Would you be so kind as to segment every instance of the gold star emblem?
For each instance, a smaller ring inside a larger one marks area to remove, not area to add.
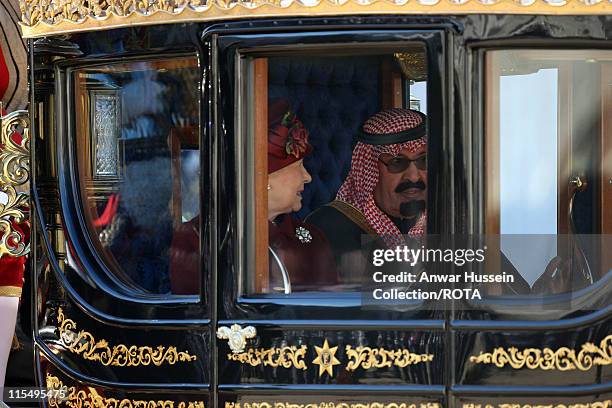
[[[341,363],[335,356],[338,346],[332,347],[330,349],[327,339],[324,342],[323,347],[319,347],[315,346],[315,350],[318,356],[313,360],[313,364],[319,365],[319,376],[326,372],[331,376],[333,376],[333,366]]]

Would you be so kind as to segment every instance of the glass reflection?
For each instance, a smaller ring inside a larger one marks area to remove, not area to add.
[[[86,218],[94,243],[103,255],[110,271],[132,289],[156,294],[185,293],[182,282],[190,282],[189,293],[199,293],[199,224],[200,198],[199,185],[198,70],[196,57],[182,57],[169,60],[139,61],[99,66],[77,70],[74,75],[77,112],[76,125],[82,195],[86,205]]]
[[[500,236],[501,266],[523,278],[526,293],[555,294],[568,292],[589,286],[609,273],[612,262],[605,249],[606,235],[612,232],[612,218],[606,210],[612,203],[612,189],[605,181],[608,177],[605,164],[612,154],[612,138],[609,115],[612,104],[609,86],[612,82],[612,52],[596,50],[506,50],[488,52],[486,59],[489,75],[487,85],[487,157],[485,162],[487,181],[487,233]]]

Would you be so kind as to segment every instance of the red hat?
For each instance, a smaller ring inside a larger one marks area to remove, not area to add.
[[[268,174],[276,171],[293,163],[302,159],[312,151],[312,147],[308,142],[309,134],[303,124],[290,109],[289,101],[283,99],[277,99],[270,104],[268,111]]]

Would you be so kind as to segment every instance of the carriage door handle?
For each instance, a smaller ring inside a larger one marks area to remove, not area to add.
[[[570,180],[571,190],[570,198],[568,208],[568,218],[571,235],[577,235],[578,233],[574,220],[573,211],[574,213],[574,201],[577,193],[586,191],[588,186],[588,182],[585,176],[576,175]],[[586,256],[579,243],[576,247],[581,261],[581,266],[580,268],[584,277],[589,284],[593,284],[594,280],[592,272]]]
[[[253,338],[257,335],[256,329],[252,326],[247,326],[243,328],[239,324],[234,324],[229,327],[223,326],[219,327],[216,333],[218,339],[224,340],[228,340],[228,344],[233,353],[240,353],[244,351],[247,339]]]
[[[584,192],[588,186],[588,182],[584,176],[577,175],[572,177],[570,181],[571,190],[568,208],[568,218],[570,229],[571,234],[577,234],[577,233],[573,218],[574,200],[578,192]]]
[[[570,180],[570,184],[572,184],[575,188],[574,194],[576,192],[580,192],[585,191],[588,185],[588,181],[587,183],[585,176],[582,177],[578,175],[576,175]]]

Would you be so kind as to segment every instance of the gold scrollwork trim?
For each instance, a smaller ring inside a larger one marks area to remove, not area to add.
[[[60,1],[38,0],[19,0],[22,17],[23,36],[27,38],[62,33],[106,29],[136,25],[173,23],[195,21],[260,17],[311,16],[361,14],[469,14],[473,13],[544,14],[604,14],[610,11],[609,0],[407,0],[200,0],[70,0]]]
[[[267,349],[255,349],[251,348],[244,352],[240,353],[228,353],[227,358],[231,361],[237,361],[243,364],[248,364],[252,366],[257,366],[261,365],[275,367],[293,368],[305,370],[308,369],[304,360],[308,346],[302,345],[301,347],[291,346],[275,347]]]
[[[481,353],[477,356],[470,356],[470,362],[477,364],[492,364],[500,368],[510,365],[513,369],[520,369],[525,368],[533,370],[537,369],[567,371],[575,370],[586,371],[595,366],[606,366],[612,364],[612,335],[609,335],[600,342],[599,346],[589,342],[582,345],[581,349],[577,354],[575,350],[564,347],[554,350],[550,348],[539,349],[535,348],[527,348],[523,350],[519,350],[515,347],[511,347],[507,350],[502,347],[497,348],[489,353]]]
[[[0,257],[6,255],[16,257],[22,256],[28,254],[30,247],[29,243],[25,242],[25,237],[13,227],[14,222],[20,223],[27,218],[23,210],[29,206],[29,198],[27,194],[23,193],[18,193],[13,186],[0,184],[0,191],[4,196],[6,201],[5,204],[0,203]]]
[[[1,118],[1,136],[0,163],[2,163],[2,170],[0,174],[0,183],[11,185],[24,185],[29,179],[30,170],[29,153],[29,144],[30,140],[29,127],[29,120],[27,111],[15,111]],[[12,137],[15,132],[19,133],[20,137],[19,141]]]
[[[159,345],[155,347],[147,346],[128,346],[121,344],[110,347],[106,339],[96,340],[92,334],[83,330],[77,331],[77,325],[73,320],[66,318],[61,307],[58,311],[59,336],[60,341],[69,351],[82,356],[85,360],[96,361],[105,366],[126,366],[130,367],[151,365],[160,366],[164,364],[174,365],[178,362],[196,361],[197,357],[186,352],[178,352],[176,347]]]
[[[0,118],[0,195],[2,199],[0,203],[0,257],[6,255],[16,257],[27,255],[30,249],[29,243],[25,241],[25,237],[14,228],[14,223],[21,223],[27,219],[27,208],[29,208],[29,194],[17,191],[16,187],[21,186],[28,182],[30,173],[29,152],[29,119],[26,111],[16,111]],[[19,133],[19,138],[12,137],[15,132]]]
[[[402,368],[410,365],[433,361],[434,355],[430,354],[416,354],[407,349],[388,350],[383,348],[374,348],[361,346],[354,348],[348,344],[345,349],[348,360],[346,371],[354,371],[360,368],[367,369],[376,368],[382,368],[394,366]],[[308,367],[305,358],[308,348],[305,344],[299,347],[289,346],[255,349],[250,347],[246,352],[226,354],[228,361],[233,361],[254,366],[265,366],[302,369],[306,371]],[[333,366],[341,363],[335,356],[336,351],[338,347],[330,347],[326,339],[322,347],[314,347],[317,355],[312,364],[319,365],[319,376],[326,372],[333,376]]]
[[[60,398],[49,398],[48,402],[51,408],[58,408],[61,406],[67,406],[73,408],[173,408],[205,408],[204,401],[178,402],[170,400],[143,400],[121,399],[111,398],[102,396],[94,387],[87,387],[87,389],[78,389],[74,386],[67,387],[60,379],[47,373],[46,378],[46,384],[48,389],[53,390],[60,390],[65,387],[66,393],[64,397]]]
[[[407,349],[388,350],[383,348],[373,348],[360,346],[356,348],[347,345],[345,350],[349,361],[346,368],[347,371],[353,371],[359,368],[367,369],[374,368],[381,368],[395,366],[403,368],[409,365],[417,364],[423,362],[431,362],[434,357],[432,354],[416,354]]]
[[[225,408],[440,408],[439,403],[410,403],[388,402],[348,403],[350,402],[327,402],[305,403],[272,402],[264,401],[262,402],[244,402],[240,403],[236,402],[225,402]]]
[[[500,403],[496,405],[490,404],[482,404],[466,403],[462,404],[462,408],[608,408],[612,406],[612,400],[607,400],[601,401],[583,403],[565,404],[532,404],[510,403]]]

